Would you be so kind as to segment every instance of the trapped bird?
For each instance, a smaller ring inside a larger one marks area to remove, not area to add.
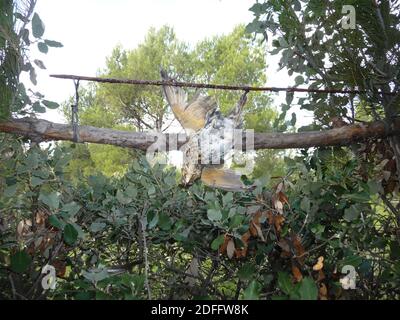
[[[208,96],[203,96],[197,91],[192,99],[188,101],[187,95],[184,90],[180,87],[168,85],[163,85],[163,90],[167,101],[171,107],[176,119],[180,122],[189,138],[187,143],[180,148],[183,153],[182,178],[183,185],[190,185],[196,180],[200,178],[204,184],[213,187],[219,188],[230,191],[244,191],[249,189],[250,187],[243,184],[241,180],[241,175],[236,173],[234,170],[224,167],[224,163],[232,150],[234,145],[234,137],[235,129],[240,129],[243,123],[242,114],[243,107],[246,102],[246,97],[247,91],[243,94],[238,103],[228,116],[224,117],[221,113],[215,100]],[[161,76],[164,81],[173,81],[164,70],[161,70]]]

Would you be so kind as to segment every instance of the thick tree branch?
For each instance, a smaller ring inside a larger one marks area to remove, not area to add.
[[[322,131],[315,131],[295,133],[255,133],[254,140],[254,149],[276,149],[299,148],[328,146],[341,145],[347,145],[366,138],[382,138],[400,134],[400,119],[396,119],[393,123],[391,128],[388,128],[383,121],[379,121],[363,124],[355,124],[333,129]],[[168,144],[171,134],[164,134],[152,132],[138,132],[124,131],[88,126],[79,126],[79,132],[80,142],[99,143],[145,150],[159,139],[165,138]],[[16,134],[37,140],[62,140],[73,141],[73,134],[71,125],[55,123],[44,120],[29,118],[24,118],[20,119],[13,119],[4,122],[0,122],[0,132]],[[177,141],[178,148],[187,141],[185,135],[179,135]],[[174,147],[169,148],[167,143],[167,150],[172,150]]]

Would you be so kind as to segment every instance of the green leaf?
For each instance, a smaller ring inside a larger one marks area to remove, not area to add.
[[[347,265],[351,265],[355,267],[359,266],[362,263],[363,259],[359,256],[353,255],[349,255],[351,256],[347,256],[342,260],[340,261],[340,265],[343,266]]]
[[[172,225],[170,218],[165,214],[164,215],[163,213],[159,215],[159,218],[158,225],[162,230],[167,231],[171,229],[171,225]]]
[[[251,281],[248,287],[244,290],[243,297],[246,300],[259,300],[260,288],[261,290],[260,285],[257,281],[253,280],[254,281]]]
[[[157,212],[155,215],[154,213],[152,217],[151,218],[150,213],[147,218],[151,220],[150,221],[148,224],[148,229],[151,229],[156,226],[159,220],[159,216]]]
[[[263,22],[259,21],[252,21],[252,22],[246,25],[245,29],[246,33],[261,32],[263,32],[265,30]]]
[[[380,188],[380,184],[377,181],[373,180],[369,180],[368,183],[368,187],[369,191],[371,194],[375,194],[379,192],[381,187]]]
[[[295,126],[297,118],[296,115],[297,114],[293,112],[292,115],[290,122],[292,126]]]
[[[310,125],[303,126],[298,129],[298,132],[303,132],[312,131],[316,130],[315,125],[312,124]],[[303,109],[305,108],[300,108]]]
[[[295,84],[296,86],[300,85],[304,83],[304,79],[301,75],[297,75],[299,76],[296,76],[295,80]]]
[[[7,186],[9,187],[5,188],[3,195],[6,197],[11,197],[15,195],[17,188],[17,184],[13,184],[15,185]]]
[[[346,208],[344,212],[344,219],[348,222],[350,222],[356,219],[357,219],[360,214],[359,210],[355,207],[357,206],[352,205],[350,208]]]
[[[11,256],[11,262],[10,266],[13,271],[18,273],[22,273],[27,270],[27,269],[31,263],[32,259],[25,251],[19,251],[17,252]]]
[[[36,59],[35,58],[34,63],[41,69],[46,69],[45,65],[44,65],[43,61]]]
[[[300,206],[301,210],[302,210],[308,213],[310,210],[310,201],[308,197],[303,197],[301,201]]]
[[[279,44],[281,47],[285,47],[285,48],[289,46],[289,45],[285,38],[284,37],[280,37],[278,38]]]
[[[148,187],[148,192],[147,192],[149,196],[152,196],[156,194],[156,190],[155,186],[151,185]]]
[[[49,216],[48,220],[50,224],[60,230],[63,230],[65,223],[60,220],[55,214],[53,214]]]
[[[301,9],[301,4],[299,0],[295,0],[293,1],[294,7],[293,7],[295,11],[300,11]]]
[[[245,263],[238,271],[238,277],[242,280],[250,280],[253,276],[256,271],[256,268],[254,264],[250,263]]]
[[[52,40],[46,40],[48,39],[44,40],[45,44],[50,47],[54,47],[58,48],[63,47],[63,44],[59,42]]]
[[[45,54],[47,54],[48,50],[48,46],[43,42],[39,42],[38,45],[38,47],[39,51]]]
[[[390,258],[393,260],[399,260],[400,258],[400,246],[398,242],[399,241],[391,241],[390,246]]]
[[[28,19],[21,14],[22,13],[17,12],[13,14],[15,15],[14,16],[18,19],[19,19],[24,22],[28,21],[26,20]],[[0,7],[1,9],[1,5]]]
[[[39,200],[41,201],[49,207],[49,208],[53,210],[58,209],[59,205],[59,197],[58,193],[54,192],[50,193],[40,193]]]
[[[63,236],[66,243],[71,246],[75,243],[78,237],[78,232],[74,227],[72,224],[67,224],[64,229],[64,234]]]
[[[347,194],[343,195],[343,198],[346,199],[352,200],[352,201],[361,203],[365,202],[369,202],[370,200],[370,194],[367,192],[361,192],[357,193]]]
[[[42,100],[42,102],[47,108],[52,109],[57,109],[59,106],[59,104],[55,102],[47,100]]]
[[[37,85],[37,77],[35,69],[32,66],[29,71],[29,73],[30,81],[33,83],[31,84]]]
[[[315,234],[320,234],[324,232],[325,228],[326,227],[320,224],[315,224],[310,227],[311,232]]]
[[[286,103],[288,106],[292,103],[294,96],[294,92],[287,92],[286,95]]]
[[[69,217],[72,217],[80,210],[81,206],[75,202],[69,202],[71,203],[64,204],[61,210],[62,211],[67,213]]]
[[[32,20],[32,33],[35,38],[39,38],[44,34],[45,26],[44,24],[37,13],[34,13]]]
[[[221,235],[219,236],[212,241],[211,246],[212,250],[218,250],[218,249],[224,242],[224,235]]]
[[[229,226],[230,228],[234,228],[239,226],[243,224],[242,223],[244,219],[244,215],[238,214],[234,215],[230,220],[230,222]]]
[[[35,187],[42,184],[44,182],[46,182],[40,178],[36,177],[37,176],[32,176],[31,179],[31,183],[32,187]]]
[[[74,227],[78,234],[78,238],[79,238],[84,240],[85,238],[85,234],[82,228],[77,224],[73,222],[70,224]]]
[[[29,167],[31,169],[36,169],[38,167],[39,161],[38,154],[34,153],[29,153],[26,158],[24,162],[28,168]]]
[[[117,190],[116,199],[117,197],[117,199],[120,203],[125,205],[131,203],[132,201],[132,199],[131,198],[126,196],[123,191],[119,190]]]
[[[34,112],[40,113],[44,113],[46,112],[46,108],[42,106],[41,106],[39,101],[37,101],[33,103],[32,108]]]
[[[224,207],[225,207],[232,204],[233,200],[233,193],[231,192],[227,192],[223,197],[223,199],[222,197]]]
[[[300,299],[303,300],[316,300],[318,295],[318,289],[313,279],[309,277],[305,277],[301,282],[299,288]]]
[[[278,301],[288,300],[288,297],[284,295],[283,296],[279,296],[275,295],[271,297],[271,300]]]
[[[254,14],[259,15],[263,13],[264,8],[263,4],[259,3],[256,3],[249,8],[249,12],[250,11],[254,12]]]
[[[29,35],[29,31],[28,29],[25,29],[21,30],[21,37],[25,43],[25,44],[29,46],[30,44]]]
[[[106,228],[106,223],[100,222],[93,222],[90,226],[90,230],[93,232],[98,232],[104,230],[105,226]]]
[[[137,188],[131,185],[126,188],[124,193],[125,193],[129,198],[134,199],[137,197]]]
[[[220,210],[218,209],[208,209],[207,212],[207,216],[209,220],[214,221],[221,220],[222,216],[222,214]]]
[[[81,291],[77,293],[76,293],[74,298],[76,299],[74,300],[88,300],[93,299],[93,294],[94,294],[93,292],[85,291]]]
[[[288,273],[284,272],[278,272],[278,287],[285,293],[289,295],[290,295],[293,290],[293,285],[291,281],[290,276]]]

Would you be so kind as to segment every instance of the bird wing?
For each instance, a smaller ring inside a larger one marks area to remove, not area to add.
[[[191,101],[187,102],[187,95],[182,88],[173,86],[164,85],[163,88],[166,99],[171,107],[175,117],[180,123],[188,134],[198,131],[204,127],[206,120],[206,116],[209,111],[217,107],[215,100],[208,96],[201,96],[197,92]],[[171,80],[163,69],[161,72],[161,76],[163,80]]]
[[[203,183],[211,187],[223,189],[229,191],[245,191],[249,189],[249,187],[244,185],[242,181],[240,175],[236,174],[234,170],[218,167],[204,167],[202,171],[201,179]]]

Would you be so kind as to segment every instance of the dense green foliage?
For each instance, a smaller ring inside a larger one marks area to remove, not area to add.
[[[186,189],[179,185],[179,172],[172,167],[158,164],[151,166],[140,153],[109,147],[63,143],[46,145],[2,134],[0,148],[0,298],[5,299],[193,299],[399,299],[400,263],[399,212],[396,137],[382,140],[372,139],[352,144],[350,148],[332,147],[304,150],[284,159],[268,150],[261,153],[253,180],[257,187],[247,193],[234,193],[208,188],[198,182]],[[390,125],[391,117],[398,114],[398,95],[391,99],[376,90],[398,90],[398,31],[400,19],[396,2],[389,8],[384,0],[373,8],[369,2],[353,1],[357,9],[357,29],[340,30],[342,1],[288,1],[272,0],[253,5],[255,20],[247,26],[246,31],[274,37],[274,54],[282,53],[281,65],[297,75],[297,85],[308,84],[312,87],[358,88],[368,90],[367,94],[353,97],[330,94],[312,94],[297,103],[315,113],[314,127],[327,128],[337,115],[350,122],[384,118]],[[157,79],[160,66],[167,67],[182,80],[261,84],[265,81],[265,53],[259,39],[255,41],[239,26],[231,34],[203,41],[193,49],[178,41],[171,29],[150,30],[144,43],[130,52],[117,47],[108,60],[104,76]],[[159,89],[104,85],[82,89],[81,120],[83,124],[127,130],[164,129],[170,115]],[[280,115],[265,106],[271,102],[267,95],[252,95],[246,107],[246,126],[257,131],[285,130],[296,121],[284,122],[294,100],[290,93]],[[36,42],[16,40],[21,46],[18,55],[35,42],[43,52],[45,45],[61,46],[58,42],[43,40],[44,26],[39,17],[30,10],[19,13],[16,0],[11,24],[10,16],[2,13],[0,23],[15,31],[15,21],[23,18],[31,29]],[[47,264],[54,266],[57,273],[56,290],[43,290],[41,269]],[[43,111],[42,107],[56,107],[37,94],[38,100],[26,100],[23,109],[12,109],[17,115],[25,110]],[[356,268],[355,289],[345,290],[341,285],[342,271],[345,266]],[[216,95],[224,112],[238,100],[234,94],[208,92]],[[2,79],[14,79],[17,88],[19,72],[10,72],[2,59]],[[10,55],[8,38],[0,48],[1,58]],[[269,167],[279,162],[280,177]],[[11,87],[11,101],[20,94]],[[384,43],[374,34],[387,34]],[[23,64],[32,65],[26,56]]]
[[[42,38],[44,31],[44,25],[39,16],[35,13],[30,20],[35,5],[35,1],[18,1],[6,0],[1,2],[0,7],[0,115],[0,119],[6,118],[15,113],[24,115],[34,113],[41,113],[45,112],[47,108],[53,109],[58,107],[58,104],[52,101],[46,100],[44,95],[31,89],[27,90],[24,84],[19,82],[20,72],[27,72],[33,85],[37,85],[35,66],[42,69],[46,69],[44,63],[38,59],[31,60],[28,56],[29,51],[28,47],[33,44],[37,45],[40,52],[47,53],[50,47],[60,47],[63,45],[59,42]]]

